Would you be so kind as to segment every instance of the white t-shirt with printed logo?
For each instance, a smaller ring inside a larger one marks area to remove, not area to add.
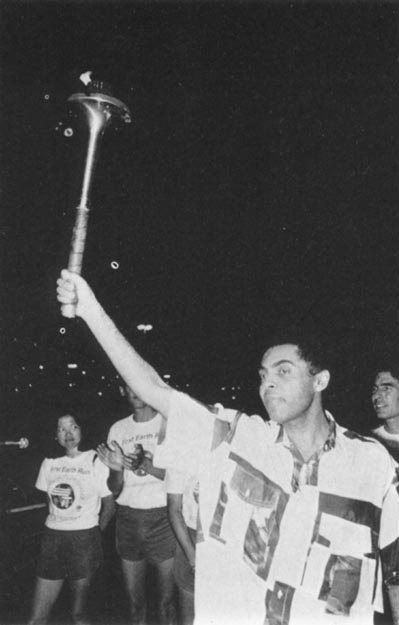
[[[88,450],[75,457],[64,456],[59,458],[45,458],[41,465],[35,487],[47,493],[49,501],[49,514],[45,523],[48,528],[59,530],[73,530],[90,529],[98,524],[101,502],[101,498],[111,495],[107,485],[109,470],[98,458],[94,450]]]
[[[132,508],[145,509],[166,507],[166,491],[164,481],[149,474],[141,475],[138,471],[124,470],[124,484],[121,492],[116,501],[120,505],[128,506]],[[136,422],[131,415],[114,423],[109,430],[108,443],[115,441],[121,446],[125,454],[134,453],[136,444],[141,444],[144,450],[153,454],[156,447],[163,418],[158,412],[151,420],[143,422]]]

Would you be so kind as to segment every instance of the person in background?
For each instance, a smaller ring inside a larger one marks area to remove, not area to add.
[[[381,422],[379,426],[371,431],[371,435],[384,445],[396,462],[399,462],[399,369],[397,369],[396,359],[387,357],[376,373],[372,389],[372,403],[377,419]],[[392,617],[389,599],[385,590],[383,594],[384,614],[376,613],[375,620],[375,625],[390,625],[392,622]]]
[[[71,608],[72,620],[75,625],[82,625],[88,622],[85,612],[89,591],[95,575],[103,561],[101,538],[101,531],[105,529],[114,512],[113,496],[107,485],[109,471],[99,459],[94,450],[81,451],[82,430],[77,420],[73,415],[65,414],[58,419],[56,439],[66,453],[61,457],[44,459],[41,465],[35,487],[46,493],[48,498],[49,512],[46,521],[37,570],[37,576],[29,625],[42,625],[47,622],[50,613],[59,595],[65,580],[69,583],[71,594]]]
[[[396,461],[399,462],[399,368],[393,363],[387,363],[376,374],[372,390],[372,403],[377,418],[381,423],[378,427],[372,430],[372,435],[383,444]]]
[[[100,458],[110,469],[109,486],[116,499],[116,548],[120,559],[130,606],[131,623],[135,625],[148,622],[150,608],[155,609],[159,625],[170,625],[175,619],[173,564],[176,542],[168,517],[166,504],[165,471],[154,467],[152,457],[162,425],[163,417],[139,398],[126,384],[119,387],[128,404],[130,413],[127,417],[118,421],[111,426],[108,436],[108,444],[99,446],[97,450]],[[156,583],[150,597],[146,590],[146,582],[150,573]]]

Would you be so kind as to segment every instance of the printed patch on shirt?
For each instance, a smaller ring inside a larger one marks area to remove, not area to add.
[[[209,532],[212,537],[224,543],[226,542],[221,536],[222,524],[225,511],[228,500],[226,484],[223,482],[221,482],[219,496],[215,511]]]
[[[73,504],[75,500],[75,495],[72,487],[70,484],[62,483],[57,483],[53,485],[49,494],[51,500],[53,504],[56,508],[60,510],[64,510],[70,508]]]
[[[359,589],[362,563],[360,559],[349,556],[340,556],[331,554],[324,573],[324,578],[319,597],[319,599],[326,601],[326,606],[325,611],[332,614],[348,616],[351,608],[357,597]]]
[[[288,625],[290,620],[290,615],[292,602],[295,591],[293,587],[276,581],[273,591],[268,590],[266,596],[266,614],[265,625]]]
[[[381,509],[370,502],[340,496],[329,493],[320,492],[319,497],[319,515],[324,513],[344,519],[348,521],[369,527],[373,534],[377,536],[379,532]]]
[[[262,580],[267,578],[280,535],[279,529],[281,520],[288,500],[288,495],[275,483],[240,457],[232,453],[229,457],[236,465],[229,486],[232,492],[242,502],[240,506],[245,506],[248,522],[247,526],[243,525],[242,544],[244,561]],[[227,485],[222,482],[218,501],[210,529],[210,536],[222,542],[227,542],[223,533],[223,523],[229,503]]]

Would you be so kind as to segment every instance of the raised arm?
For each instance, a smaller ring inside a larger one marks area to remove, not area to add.
[[[104,310],[85,280],[80,276],[65,269],[61,272],[61,276],[57,282],[57,299],[62,304],[72,304],[76,306],[76,315],[84,320],[95,337],[108,356],[118,372],[132,390],[146,403],[165,416],[168,416],[171,388],[162,379],[152,366],[142,358],[124,337]]]

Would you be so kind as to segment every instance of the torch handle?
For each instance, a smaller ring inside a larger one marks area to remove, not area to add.
[[[68,270],[75,273],[80,274],[82,269],[84,251],[87,232],[89,209],[85,206],[77,206],[76,213],[75,222],[73,230],[68,265]],[[73,304],[63,304],[61,307],[61,315],[67,318],[75,318],[76,306]]]

